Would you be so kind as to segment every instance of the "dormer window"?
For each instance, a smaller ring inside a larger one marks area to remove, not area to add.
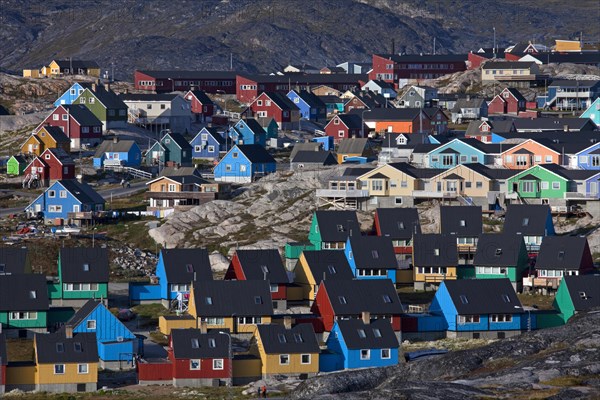
[[[6,268],[5,264],[0,264],[0,273],[4,273],[5,271],[5,266]]]
[[[80,353],[83,351],[82,348],[82,344],[79,342],[75,342],[74,345],[74,351]]]
[[[466,296],[464,295],[460,295],[459,298],[462,304],[468,304],[468,300]]]
[[[497,248],[495,251],[495,256],[500,256],[502,254],[502,250],[501,248]]]
[[[279,335],[278,333],[278,339],[280,343],[285,343],[287,342],[286,337],[285,335],[280,333]]]
[[[257,305],[262,304],[262,300],[261,296],[255,296],[254,299],[254,303]]]
[[[579,295],[582,300],[587,300],[588,298],[585,292],[584,291],[580,291],[582,292],[579,292]]]
[[[334,266],[332,265],[328,265],[328,269],[330,274],[335,274],[336,272],[336,270]]]
[[[205,297],[205,302],[207,305],[211,305],[213,304],[213,300],[212,297]]]
[[[267,266],[265,265],[261,265],[261,271],[264,273],[269,273],[269,270]]]
[[[85,263],[87,264],[83,264],[83,271],[84,271],[88,272],[89,270],[89,264]]]
[[[347,304],[347,301],[345,297],[343,296],[339,296],[338,299],[340,304]]]
[[[434,250],[434,254],[435,256],[439,256],[440,255],[440,251],[439,248],[435,248]]]
[[[399,230],[404,230],[405,228],[404,223],[402,222],[398,222],[397,225]]]
[[[466,225],[466,220],[460,220],[459,224],[461,227],[465,227]]]
[[[208,340],[208,344],[209,348],[215,348],[216,346],[216,342],[214,338],[209,338]]]
[[[199,348],[199,340],[196,338],[192,338],[191,341],[191,347],[195,349]]]
[[[339,224],[337,226],[337,231],[340,232],[344,232],[344,228],[343,225]]]
[[[364,339],[365,337],[366,339],[366,334],[364,330],[362,329],[357,329],[359,337]]]
[[[193,265],[191,264],[186,264],[186,270],[188,273],[192,273],[194,272],[193,267]]]

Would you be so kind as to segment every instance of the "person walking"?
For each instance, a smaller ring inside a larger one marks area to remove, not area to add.
[[[267,398],[267,389],[266,385],[263,385],[262,390],[262,396],[263,398]]]

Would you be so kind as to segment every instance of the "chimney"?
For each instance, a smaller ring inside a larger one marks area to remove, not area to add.
[[[118,136],[114,136],[116,137],[113,137],[113,142],[114,144],[118,143],[119,139]]]
[[[292,317],[290,316],[285,316],[284,319],[284,326],[286,330],[290,330],[292,327]]]
[[[368,325],[369,323],[370,325],[370,312],[366,311],[363,311],[361,314],[361,318],[364,324]]]
[[[207,322],[201,322],[200,327],[200,331],[202,334],[206,334],[207,332]]]
[[[125,94],[129,94],[129,91],[127,87],[124,91]]]
[[[569,132],[569,127],[566,123],[563,127],[564,132]]]
[[[92,83],[91,88],[92,86],[92,90],[94,93],[97,89],[97,85],[96,83]]]
[[[73,326],[71,325],[65,325],[65,336],[68,340],[69,339],[73,338]]]

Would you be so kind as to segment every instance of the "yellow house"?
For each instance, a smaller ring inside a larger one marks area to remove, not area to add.
[[[457,194],[468,197],[486,198],[488,193],[494,190],[492,179],[475,170],[482,164],[477,164],[471,168],[468,165],[460,164],[452,168],[444,171],[429,179],[425,185],[425,190],[441,193],[447,193],[451,192]]]
[[[381,207],[406,206],[412,206],[414,203],[414,198],[415,194],[423,190],[424,184],[419,177],[422,172],[426,173],[430,170],[423,169],[419,170],[407,163],[389,163],[374,169],[358,177],[357,179],[360,185],[360,189],[369,191],[370,199],[377,198],[377,206]]]
[[[53,60],[48,67],[42,67],[42,74],[46,76],[75,75],[87,75],[95,77],[100,77],[100,67],[95,61],[83,60],[70,60]]]
[[[196,320],[193,316],[185,314],[187,315],[175,316],[159,316],[159,330],[162,334],[167,335],[171,335],[171,330],[176,329],[182,329],[197,328],[197,324]]]
[[[39,139],[35,133],[28,137],[26,141],[22,144],[21,149],[21,154],[30,154],[38,156],[45,150],[43,142]]]
[[[40,76],[40,69],[38,68],[33,68],[29,69],[23,69],[23,77],[30,78],[39,78]]]
[[[301,286],[303,295],[301,299],[307,301],[311,304],[315,300],[318,288],[322,280],[352,280],[354,277],[344,252],[338,251],[318,250],[312,251],[303,251],[295,270],[295,283]]]
[[[579,40],[562,40],[556,39],[555,42],[555,46],[554,51],[557,52],[581,52],[582,50],[581,41]]]
[[[262,280],[254,280],[227,281],[215,280],[194,282],[190,294],[188,305],[188,313],[195,318],[198,327],[205,322],[207,329],[226,329],[235,334],[254,334],[259,324],[270,324],[273,313],[273,305],[268,281]]]
[[[34,154],[40,156],[47,148],[60,148],[68,153],[70,150],[70,140],[59,127],[51,126],[41,126],[29,137],[21,147],[21,153],[26,154]]]
[[[482,65],[482,82],[491,81],[507,81],[530,80],[535,79],[535,75],[539,73],[539,67],[535,62],[517,61],[489,61]]]
[[[144,197],[149,200],[148,211],[155,211],[164,208],[172,208],[178,206],[193,206],[202,204],[220,198],[225,191],[229,190],[229,186],[222,184],[208,181],[196,175],[178,175],[174,176],[160,176],[145,184],[150,188]]]
[[[352,157],[368,157],[373,155],[373,152],[369,144],[368,138],[348,138],[341,141],[337,149],[337,160],[338,164],[342,164],[347,158]]]
[[[416,234],[413,239],[413,263],[414,285],[415,290],[424,290],[430,287],[437,287],[445,279],[453,280],[457,279],[458,252],[456,239],[453,235],[435,234]]]
[[[312,324],[300,324],[292,328],[291,319],[287,318],[284,326],[275,324],[265,325],[260,325],[255,335],[258,351],[262,364],[262,373],[263,379],[276,375],[283,375],[290,376],[304,374],[311,376],[319,373],[319,356],[320,350]]]
[[[72,327],[68,326],[54,334],[36,334],[34,338],[35,361],[37,366],[35,373],[35,391],[41,391],[58,393],[71,392],[93,392],[97,390],[98,374],[98,364],[99,360],[95,333],[79,333],[73,334]]]

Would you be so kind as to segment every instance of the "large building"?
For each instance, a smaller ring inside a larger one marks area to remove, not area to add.
[[[134,73],[134,82],[136,90],[142,90],[159,93],[178,91],[187,91],[197,89],[209,93],[235,94],[236,71],[185,71],[181,70],[160,71],[136,70]]]

